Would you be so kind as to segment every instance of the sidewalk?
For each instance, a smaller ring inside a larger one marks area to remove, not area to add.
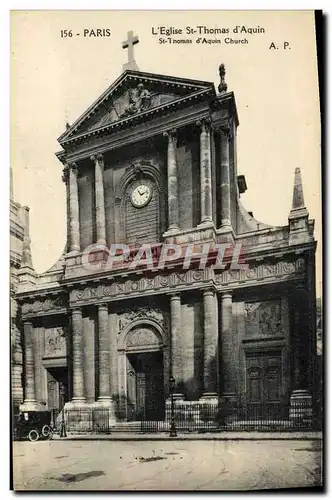
[[[318,431],[306,432],[233,432],[227,432],[213,433],[179,433],[176,438],[170,437],[168,432],[160,433],[130,433],[118,432],[107,434],[75,434],[67,433],[67,438],[62,438],[56,433],[52,439],[59,440],[79,440],[86,441],[95,440],[122,441],[157,441],[208,440],[218,440],[222,441],[229,440],[252,440],[256,441],[263,440],[322,440],[322,432]]]

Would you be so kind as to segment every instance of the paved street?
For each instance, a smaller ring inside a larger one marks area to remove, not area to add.
[[[239,490],[312,486],[320,484],[321,445],[319,441],[273,441],[115,441],[78,441],[54,440],[34,443],[24,442],[15,442],[13,446],[13,459],[14,489],[19,490]]]

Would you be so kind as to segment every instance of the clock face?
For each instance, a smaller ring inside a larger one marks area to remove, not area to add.
[[[150,200],[152,195],[152,190],[150,186],[146,184],[141,183],[135,187],[134,188],[131,193],[131,200],[132,204],[136,207],[142,207],[146,205]]]

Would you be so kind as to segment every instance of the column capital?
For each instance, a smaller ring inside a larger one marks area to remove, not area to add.
[[[229,298],[233,299],[232,298],[233,294],[232,291],[223,291],[218,293],[220,294],[220,295],[222,299]]]
[[[98,311],[107,310],[108,312],[108,303],[105,302],[97,304]]]
[[[206,117],[196,121],[196,126],[200,128],[202,132],[208,132],[211,130],[212,124],[211,118],[207,117]]]
[[[66,184],[68,183],[69,177],[69,165],[67,164],[66,163],[62,171],[62,181]]]
[[[100,166],[104,166],[104,157],[102,153],[97,153],[93,155],[92,154],[90,158],[93,162],[98,163],[99,163]]]
[[[68,169],[70,170],[76,175],[78,170],[78,166],[76,162],[70,162],[72,163],[67,163]]]
[[[233,131],[232,124],[230,120],[228,120],[222,123],[217,127],[218,131],[222,134],[229,140],[231,139],[233,135]]]
[[[74,307],[72,310],[72,314],[78,314],[82,315],[82,308],[80,307]]]
[[[177,129],[174,128],[167,131],[163,132],[163,136],[166,137],[168,137],[169,140],[175,140],[177,137]]]
[[[170,298],[171,301],[176,300],[180,300],[181,298],[181,293],[179,292],[171,292],[167,294]]]
[[[204,289],[203,290],[203,296],[214,296],[216,292],[214,288],[213,287],[209,287]]]
[[[23,322],[23,326],[26,327],[33,327],[33,324],[31,320],[24,320]]]

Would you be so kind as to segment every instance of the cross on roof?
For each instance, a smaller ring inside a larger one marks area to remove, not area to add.
[[[134,45],[138,43],[139,43],[139,37],[135,35],[134,37],[134,32],[132,31],[128,31],[127,36],[127,40],[123,41],[122,44],[122,48],[124,49],[128,49],[128,61],[123,66],[123,70],[130,69],[134,70],[138,70],[138,67],[135,61],[134,56]]]

